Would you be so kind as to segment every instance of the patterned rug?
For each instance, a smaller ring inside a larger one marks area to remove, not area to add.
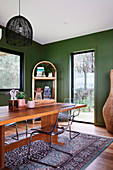
[[[53,146],[57,148],[68,152],[73,154],[74,158],[69,162],[59,169],[62,170],[76,170],[85,169],[99,154],[113,142],[113,138],[109,138],[105,137],[97,136],[86,134],[81,133],[76,137],[71,140],[70,140],[68,136],[68,132],[66,132],[58,137],[61,142],[65,142],[66,143],[62,146],[55,145]],[[31,161],[27,159],[28,146],[26,145],[24,146],[16,149],[12,151],[7,152],[5,155],[5,166],[13,170],[53,170],[56,168],[54,168],[36,163]],[[48,144],[48,143],[41,141],[36,141],[32,143],[31,150],[32,155],[31,156],[35,157],[43,162],[49,163],[53,165],[59,165],[66,160],[69,159],[69,155],[65,154],[62,153],[50,148]],[[14,141],[10,138],[13,136],[10,136],[6,137],[6,143],[9,143]],[[78,133],[73,133],[74,136]]]

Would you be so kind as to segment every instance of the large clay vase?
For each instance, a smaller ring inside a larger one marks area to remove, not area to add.
[[[103,115],[106,127],[107,131],[111,133],[113,133],[113,71],[112,69],[110,75],[111,83],[111,87],[109,96],[103,108]]]

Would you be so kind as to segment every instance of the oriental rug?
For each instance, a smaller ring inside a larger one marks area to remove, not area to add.
[[[59,169],[62,170],[76,170],[85,169],[95,158],[99,156],[99,154],[113,142],[113,138],[110,138],[92,135],[80,133],[80,134],[71,140],[70,140],[68,132],[63,133],[65,134],[59,135],[59,140],[66,143],[62,146],[55,145],[53,146],[57,148],[71,153],[74,155],[74,158],[69,162]],[[27,159],[28,146],[26,145],[21,147],[14,150],[10,151],[5,154],[5,166],[13,170],[53,170],[56,169],[48,166],[46,166],[42,165],[35,162],[33,162]],[[69,155],[65,154],[62,153],[50,148],[48,144],[49,143],[39,140],[34,142],[33,141],[31,148],[31,154],[41,161],[44,162],[54,165],[59,165],[69,157]],[[12,136],[8,136],[7,138],[6,136],[6,143],[11,142],[14,140],[10,140]],[[73,136],[74,135],[78,134],[75,132],[73,132]]]

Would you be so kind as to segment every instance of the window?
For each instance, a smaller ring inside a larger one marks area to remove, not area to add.
[[[14,51],[6,49],[0,48],[0,91],[7,91],[11,89],[17,89],[21,91],[23,91],[23,72],[24,68],[23,67],[23,58],[24,54],[19,52]]]

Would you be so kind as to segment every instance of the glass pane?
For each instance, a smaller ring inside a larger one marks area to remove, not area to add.
[[[95,63],[94,52],[87,52],[79,54],[74,54],[74,95],[73,95],[75,99],[76,103],[85,104],[87,104],[87,107],[82,109],[81,110],[80,114],[77,118],[76,116],[76,120],[87,122],[91,122],[94,123],[94,73],[95,67],[94,69]]]
[[[11,54],[3,52],[0,52],[0,89],[12,89],[14,88],[19,89],[20,87],[20,57],[19,55]]]

